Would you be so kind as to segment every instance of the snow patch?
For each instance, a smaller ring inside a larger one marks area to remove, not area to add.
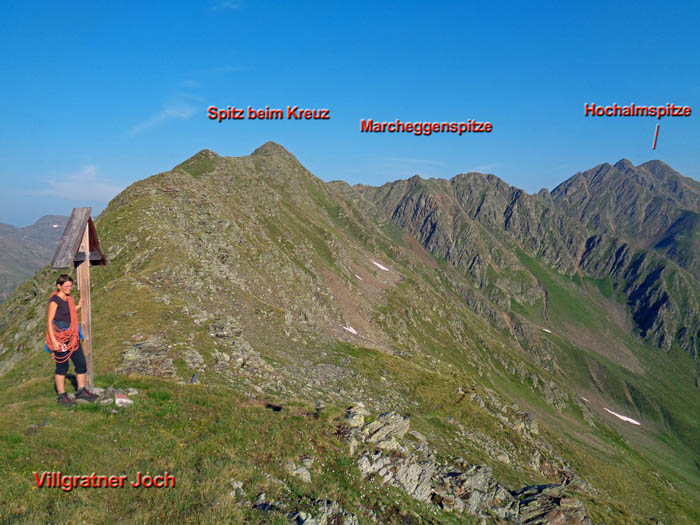
[[[372,263],[379,268],[384,271],[390,272],[390,270],[386,267],[379,263],[373,260],[371,260]]]
[[[355,274],[355,277],[360,280],[363,280],[361,276],[357,274]]]
[[[580,396],[582,400],[587,401],[585,402],[589,402],[590,401],[586,398],[582,396]]]
[[[53,228],[57,228],[60,226],[57,224],[53,224],[52,226]]]
[[[631,418],[618,414],[617,413],[606,408],[604,408],[604,410],[618,418],[624,421],[637,425],[641,425],[641,423]]]
[[[357,335],[358,332],[352,327],[350,326],[343,326],[344,329],[349,332],[353,334],[353,335]]]
[[[552,333],[551,330],[545,328],[541,328],[541,330],[547,333],[551,333],[550,334]]]

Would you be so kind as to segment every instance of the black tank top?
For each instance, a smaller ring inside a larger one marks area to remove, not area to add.
[[[54,320],[58,322],[66,322],[70,323],[70,310],[69,305],[67,300],[62,299],[57,295],[51,296],[50,302],[56,303],[58,307],[55,315]]]

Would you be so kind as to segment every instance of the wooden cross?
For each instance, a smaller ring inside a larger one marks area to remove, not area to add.
[[[82,303],[81,312],[81,324],[84,340],[82,344],[87,364],[87,374],[86,387],[93,388],[92,342],[91,327],[90,278],[90,265],[104,265],[108,263],[102,251],[94,224],[90,216],[91,212],[90,206],[83,208],[74,208],[62,236],[51,263],[51,269],[76,268],[78,289],[80,290]]]

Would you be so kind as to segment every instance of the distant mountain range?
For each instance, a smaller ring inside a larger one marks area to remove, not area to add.
[[[652,249],[664,255],[700,279],[700,182],[683,176],[661,161],[650,161],[636,167],[624,159],[613,165],[603,164],[583,173],[578,173],[552,191],[551,197],[568,215],[575,218],[591,230],[615,236],[638,249]]]
[[[240,522],[282,522],[323,505],[335,509],[337,522],[450,523],[462,521],[533,523],[700,523],[700,339],[697,222],[700,206],[698,185],[657,160],[636,167],[624,160],[577,174],[551,192],[530,195],[489,174],[465,173],[448,180],[414,177],[375,187],[319,180],[280,145],[268,142],[245,157],[224,157],[205,149],[170,170],[134,183],[111,201],[95,223],[109,265],[92,270],[92,319],[97,383],[147,390],[129,414],[82,410],[79,418],[51,417],[53,427],[23,440],[24,428],[8,418],[8,466],[21,472],[39,469],[25,457],[55,457],[54,437],[85,431],[92,442],[73,466],[88,472],[108,463],[115,472],[168,466],[201,498],[188,505],[162,490],[145,500],[117,491],[90,499],[91,509],[117,519],[154,511],[170,517],[185,507],[191,520],[207,522],[235,514]],[[43,347],[46,302],[57,273],[44,268],[22,284],[0,308],[0,394],[16,414],[30,411],[37,422],[44,418],[36,398],[46,395],[49,369]],[[17,508],[18,521],[36,515],[55,521],[59,494]],[[134,440],[134,449],[115,442],[116,434]],[[7,476],[13,491],[27,480]]]
[[[556,188],[550,195],[545,192],[532,196],[503,182],[495,176],[476,173],[459,175],[451,179],[425,180],[418,177],[386,184],[379,188],[359,186],[350,189],[345,183],[335,183],[347,195],[356,192],[362,199],[356,199],[359,205],[369,202],[373,211],[407,232],[432,254],[445,259],[475,282],[476,289],[483,290],[492,305],[507,309],[510,301],[531,303],[539,298],[546,304],[546,289],[532,274],[523,273],[522,254],[539,259],[564,275],[610,281],[615,292],[624,297],[641,336],[668,351],[675,342],[695,359],[700,358],[699,282],[700,232],[697,225],[700,209],[700,184],[681,176],[660,161],[653,161],[636,168],[624,159],[613,167],[607,164],[573,177]],[[500,316],[493,311],[489,317],[496,323]]]
[[[48,264],[62,235],[68,220],[67,216],[47,215],[42,217],[30,226],[20,228],[0,222],[0,302],[6,300],[14,289],[21,283],[31,277],[34,271]]]

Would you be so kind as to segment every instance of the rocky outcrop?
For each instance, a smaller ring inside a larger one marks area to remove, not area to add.
[[[292,522],[297,525],[359,525],[359,521],[356,515],[345,510],[335,501],[324,499],[318,499],[313,502],[311,511],[298,511],[290,513],[288,516]]]
[[[417,500],[431,503],[446,511],[471,514],[485,520],[502,520],[507,522],[529,524],[590,524],[582,502],[571,495],[568,487],[576,477],[572,472],[566,483],[528,486],[513,492],[494,479],[491,468],[485,465],[468,464],[460,458],[452,464],[442,463],[431,450],[424,437],[417,433],[410,435],[414,440],[405,439],[410,429],[410,419],[393,412],[381,414],[377,419],[365,424],[365,418],[368,414],[363,404],[352,405],[347,411],[343,435],[350,446],[350,452],[357,456],[357,465],[364,478],[373,478],[383,484],[388,484],[398,488]],[[585,483],[579,482],[579,487],[585,487]]]
[[[519,522],[523,524],[578,524],[591,523],[580,500],[576,498],[566,496],[566,489],[563,485],[555,484],[548,485],[536,485],[524,488],[514,492],[513,496],[518,500]]]
[[[161,338],[154,338],[145,341],[134,343],[126,343],[130,345],[121,352],[122,365],[116,371],[125,374],[133,373],[157,376],[170,377],[177,377],[170,349]]]
[[[309,471],[306,465],[297,465],[293,460],[288,460],[285,464],[285,470],[290,474],[298,478],[307,483],[311,483],[311,476]]]

